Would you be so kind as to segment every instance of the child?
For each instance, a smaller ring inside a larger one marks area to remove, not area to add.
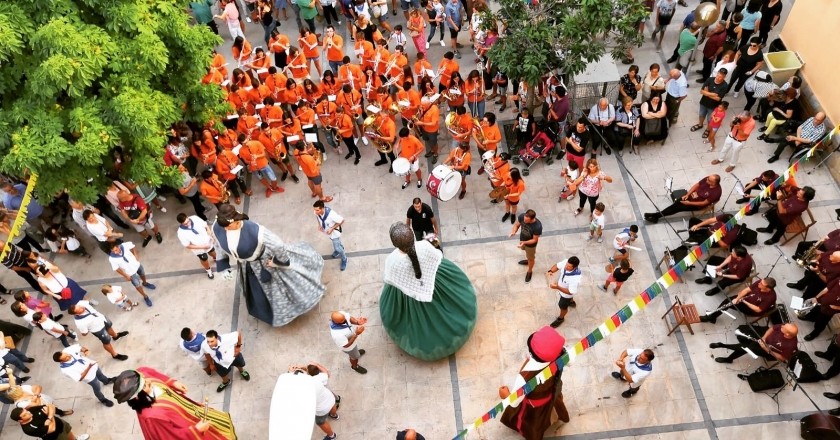
[[[624,229],[614,237],[613,245],[616,253],[608,259],[610,263],[614,263],[617,261],[625,260],[629,258],[629,254],[626,246],[631,242],[635,241],[638,235],[638,225],[632,225],[629,227]]]
[[[714,110],[709,119],[708,126],[709,131],[708,136],[704,143],[708,142],[710,145],[709,151],[715,151],[716,145],[715,136],[725,117],[729,104],[727,101],[721,101],[719,105]]]
[[[603,214],[605,210],[605,205],[599,201],[595,206],[595,208],[591,216],[590,229],[590,233],[586,241],[591,241],[594,236],[597,232],[598,237],[597,242],[601,244],[603,240],[602,236],[605,223],[605,219]]]
[[[612,273],[607,278],[604,284],[598,286],[602,291],[606,292],[610,284],[614,282],[617,283],[613,291],[616,296],[624,282],[628,280],[630,276],[635,272],[630,266],[630,263],[628,259],[623,259],[620,263],[619,267],[614,269]]]
[[[573,161],[569,161],[568,166],[561,171],[561,177],[565,178],[565,183],[558,201],[559,202],[563,200],[573,200],[578,189],[572,184],[579,176],[579,171],[577,162]]]
[[[138,303],[132,301],[122,292],[122,288],[119,286],[112,286],[108,284],[104,284],[101,289],[102,292],[110,302],[125,311],[131,311],[133,307],[138,305]]]
[[[46,241],[52,252],[60,254],[65,253],[71,253],[75,255],[82,256],[90,258],[90,256],[83,247],[73,231],[63,225],[54,224],[46,230],[44,236]]]

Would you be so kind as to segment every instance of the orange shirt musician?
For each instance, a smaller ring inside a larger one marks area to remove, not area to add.
[[[254,57],[249,64],[249,66],[257,76],[258,79],[262,82],[264,82],[266,77],[269,75],[268,68],[271,67],[271,61],[262,48],[258,47],[255,51]]]
[[[277,67],[273,66],[269,68],[269,75],[266,79],[265,84],[272,92],[272,96],[275,100],[275,102],[281,102],[278,98],[283,91],[285,90],[288,79],[284,71],[279,71]]]
[[[391,55],[387,48],[387,42],[383,39],[377,40],[374,59],[374,69],[377,75],[385,75],[387,70],[388,64],[391,58]]]
[[[343,46],[344,45],[343,38],[339,35],[335,33],[335,28],[331,25],[326,26],[326,34],[323,40],[322,48],[326,54],[327,60],[331,70],[336,73],[341,64],[344,57]]]
[[[443,59],[439,62],[437,75],[440,79],[439,86],[439,91],[442,92],[450,86],[450,80],[453,74],[454,73],[459,71],[459,64],[454,59],[454,52],[450,51],[445,53]]]
[[[345,109],[346,113],[351,116],[359,131],[362,131],[363,114],[362,101],[362,94],[356,90],[351,88],[349,84],[345,84],[340,92],[336,96],[336,105]]]
[[[335,102],[329,100],[331,99],[328,95],[321,97],[315,107],[315,112],[319,130],[330,146],[336,150],[340,147],[338,146],[335,137],[337,130],[335,121],[337,106]],[[332,99],[337,99],[334,95]]]
[[[229,149],[223,149],[218,152],[216,164],[214,171],[220,178],[220,179],[235,197],[235,204],[241,204],[240,191],[248,196],[252,195],[252,191],[248,188],[242,176],[241,170],[242,168],[239,162],[238,156]]]
[[[304,79],[309,78],[310,74],[309,69],[309,63],[304,52],[298,48],[292,47],[289,51],[289,63],[287,67],[291,73],[292,76],[296,82],[301,83]]]
[[[320,53],[317,36],[310,31],[308,27],[305,26],[300,29],[300,35],[298,39],[298,44],[306,60],[307,69],[309,68],[310,62],[314,63],[319,77],[323,75],[320,63]]]
[[[322,153],[322,160],[326,160],[326,154],[324,146],[318,139],[318,130],[315,124],[315,120],[316,114],[314,110],[307,101],[301,101],[296,112],[296,116],[302,130],[303,136],[310,135],[310,138],[313,134],[316,140],[305,140],[309,143],[313,143],[318,150]]]
[[[496,118],[495,114],[491,112],[486,112],[478,127],[473,127],[473,138],[476,142],[478,150],[482,155],[486,151],[493,151],[495,153],[502,138],[502,136],[498,126],[496,123]],[[482,174],[484,170],[479,170],[477,174]]]
[[[199,190],[203,197],[218,208],[221,204],[228,203],[230,192],[224,183],[220,181],[217,175],[209,169],[205,169],[201,175],[202,179],[199,185]]]
[[[440,111],[438,105],[428,97],[422,97],[421,102],[422,116],[414,123],[420,127],[427,151],[425,157],[432,157],[432,164],[437,163],[439,153],[438,136],[440,125]]]
[[[287,35],[281,33],[278,25],[272,32],[269,42],[269,51],[274,54],[276,67],[281,70],[287,66],[287,52],[291,46],[290,41]]]
[[[263,101],[264,107],[259,110],[259,114],[262,122],[266,123],[273,128],[279,127],[283,121],[283,111],[276,103],[272,97],[266,97]]]
[[[345,156],[345,160],[355,155],[354,165],[358,165],[361,156],[355,141],[356,138],[358,138],[360,133],[357,128],[352,116],[345,110],[345,107],[337,107],[335,119],[335,125],[337,132],[348,148],[348,152]]]
[[[363,86],[365,81],[365,76],[360,66],[356,64],[351,63],[349,56],[345,56],[343,59],[341,64],[338,69],[338,80],[342,86],[349,85],[355,90],[361,92]]]
[[[392,148],[396,140],[396,123],[387,115],[384,110],[377,115],[373,124],[376,134],[374,135],[376,143],[388,146],[390,151],[386,153],[379,151],[380,160],[374,163],[375,166],[384,165],[390,161],[391,165],[396,158]],[[389,165],[389,173],[393,173],[393,168]]]
[[[397,146],[399,147],[399,156],[408,160],[410,164],[409,174],[406,175],[405,181],[402,186],[403,190],[410,184],[411,178],[411,172],[415,173],[417,181],[417,188],[422,188],[422,173],[420,169],[420,157],[424,150],[424,144],[415,136],[411,132],[407,127],[403,127],[399,133],[399,138]]]
[[[216,150],[217,146],[212,133],[209,129],[204,129],[201,134],[194,135],[193,144],[190,154],[206,167],[210,167],[215,163],[217,156]]]
[[[238,139],[241,144],[239,152],[239,156],[247,166],[249,172],[256,175],[260,181],[266,187],[265,198],[270,198],[273,192],[284,192],[284,190],[278,186],[277,178],[271,166],[264,146],[259,140],[253,139],[247,139],[245,135],[240,134]],[[258,138],[258,135],[253,137]]]
[[[465,84],[464,90],[468,107],[472,116],[476,118],[482,118],[485,111],[485,103],[484,84],[483,79],[478,70],[472,70],[469,74]]]
[[[279,128],[272,128],[264,122],[261,127],[262,129],[258,139],[263,145],[270,161],[276,165],[282,173],[280,180],[282,182],[286,180],[289,174],[295,183],[299,183],[299,179],[296,175],[295,168],[291,163],[291,158],[287,151],[284,141],[285,138]]]
[[[322,188],[322,179],[320,167],[316,162],[314,156],[315,150],[313,146],[305,144],[302,139],[294,141],[294,156],[308,180],[308,185],[312,193],[312,197],[316,197],[326,203],[333,201],[333,197],[329,196],[324,196]]]
[[[509,173],[509,177],[505,179],[504,184],[508,191],[508,194],[504,197],[505,203],[505,213],[502,219],[503,222],[509,218],[515,221],[517,208],[522,195],[525,191],[525,181],[521,176],[518,168],[512,168]]]
[[[420,109],[421,99],[421,95],[416,89],[412,88],[412,84],[408,81],[405,81],[402,85],[402,89],[397,94],[398,103],[400,110],[403,126],[407,126],[408,122],[412,120],[417,116]]]
[[[459,143],[457,147],[451,150],[449,156],[443,163],[451,167],[462,175],[461,190],[459,194],[459,199],[464,199],[466,192],[466,176],[471,174],[470,162],[471,158],[470,147],[469,143]]]
[[[376,53],[374,46],[372,43],[364,39],[364,32],[358,31],[360,32],[356,32],[356,41],[354,45],[354,52],[363,69],[370,67],[373,67]]]
[[[413,66],[413,71],[417,84],[421,84],[424,78],[432,79],[434,76],[434,74],[430,75],[429,72],[433,72],[431,64],[422,53],[417,53],[417,60]]]

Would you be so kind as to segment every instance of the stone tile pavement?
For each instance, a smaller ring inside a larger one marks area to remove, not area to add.
[[[111,361],[91,336],[83,340],[109,376],[140,365],[151,365],[185,382],[194,398],[208,397],[213,406],[229,408],[241,439],[265,439],[271,393],[277,376],[291,364],[315,359],[332,370],[331,389],[343,396],[340,420],[332,424],[341,439],[391,439],[396,431],[411,426],[432,440],[449,438],[497,402],[497,386],[511,381],[522,361],[526,336],[556,316],[556,297],[539,273],[559,260],[575,254],[583,260],[584,288],[561,331],[571,343],[588,333],[659,276],[654,267],[666,246],[676,247],[680,240],[666,224],[645,225],[640,214],[667,205],[664,177],[674,177],[674,188],[685,188],[709,173],[722,173],[725,199],[735,177],[708,163],[715,157],[688,127],[694,123],[698,92],[692,73],[690,95],[682,107],[682,116],[665,145],[641,146],[641,155],[601,156],[602,169],[614,179],[602,195],[608,223],[605,244],[588,244],[584,241],[588,218],[572,215],[577,201],[558,203],[560,163],[533,166],[521,207],[535,209],[546,228],[537,252],[537,277],[526,285],[515,239],[509,239],[510,224],[500,222],[501,208],[488,203],[482,176],[471,175],[466,199],[434,203],[425,190],[399,188],[400,180],[373,165],[374,151],[363,148],[363,160],[357,167],[331,154],[324,166],[325,190],[336,198],[330,206],[347,218],[343,240],[350,256],[347,272],[338,272],[338,261],[327,260],[323,279],[328,292],[317,308],[282,328],[271,328],[249,317],[230,282],[206,279],[194,258],[177,244],[175,214],[184,208],[172,199],[165,203],[170,213],[157,215],[165,241],[140,250],[141,258],[158,290],[151,293],[156,305],[126,313],[109,306],[98,290],[103,282],[120,283],[131,294],[130,286],[115,278],[103,256],[88,241],[92,262],[60,255],[54,261],[85,286],[118,328],[132,331],[114,346],[131,357],[127,362]],[[676,439],[797,438],[798,419],[818,406],[826,411],[834,406],[821,392],[837,390],[834,381],[804,385],[800,390],[782,390],[777,402],[753,392],[735,374],[753,370],[762,364],[745,357],[730,365],[715,364],[709,342],[734,340],[734,328],[742,322],[722,318],[717,325],[697,325],[694,336],[680,332],[668,338],[661,317],[674,294],[703,310],[716,307],[720,299],[706,297],[689,272],[687,284],[677,284],[603,342],[589,350],[564,372],[564,393],[571,416],[570,423],[552,425],[545,437],[576,439]],[[477,289],[479,310],[477,325],[467,344],[451,359],[424,363],[403,354],[387,337],[379,320],[378,303],[384,258],[392,250],[386,233],[390,223],[401,221],[414,196],[434,204],[441,224],[446,256],[465,270]],[[132,412],[124,404],[108,410],[96,402],[88,388],[60,376],[49,356],[61,346],[38,332],[27,343],[27,352],[38,359],[31,375],[63,407],[77,410],[69,419],[78,433],[90,432],[95,440],[143,438]],[[248,383],[238,380],[222,394],[214,392],[218,379],[206,376],[176,348],[181,327],[242,331],[245,339],[244,355],[253,379]],[[258,194],[245,202],[244,211],[289,242],[308,241],[325,256],[331,254],[330,242],[317,231],[305,185],[286,184],[286,192],[268,200]],[[617,296],[596,289],[606,275],[603,268],[611,252],[610,239],[619,229],[634,223],[642,227],[641,250],[632,254],[636,273]],[[368,352],[362,363],[371,372],[364,377],[353,372],[328,335],[328,314],[339,308],[371,319],[360,343]],[[621,399],[622,385],[609,376],[615,358],[626,347],[650,347],[655,350],[654,373],[634,399]],[[819,222],[808,236],[813,240],[838,227],[833,211],[840,203],[840,190],[824,167],[807,176],[808,165],[796,176],[800,184],[816,187],[818,196],[811,206]],[[779,282],[779,298],[788,304],[792,292],[783,285],[800,277],[797,265],[778,262],[776,249],[760,245],[750,248],[762,277],[770,271]],[[764,171],[771,146],[751,138],[734,173],[744,182]],[[510,440],[518,437],[494,420],[480,427],[470,438]],[[665,56],[647,44],[636,52],[637,64],[664,63]],[[1,439],[25,438],[4,411]],[[799,346],[810,353],[825,348],[828,335]],[[8,286],[22,287],[18,278],[0,271],[0,280]],[[677,29],[670,29],[664,47],[674,47]],[[764,225],[759,215],[745,220],[752,229]],[[256,26],[249,26],[248,35],[258,42],[262,34]],[[433,46],[430,57],[437,61],[444,49]],[[0,318],[16,321],[7,308],[2,307]],[[780,248],[790,257],[797,240]],[[736,210],[733,197],[718,209]],[[292,19],[282,29],[294,34]],[[729,98],[736,110],[744,100]],[[805,332],[812,327],[793,318]],[[462,71],[472,65],[465,54]],[[313,439],[323,437],[316,427]],[[823,371],[827,362],[816,359]],[[488,111],[498,110],[488,102]]]

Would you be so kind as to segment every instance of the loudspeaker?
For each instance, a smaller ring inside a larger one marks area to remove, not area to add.
[[[840,440],[840,420],[836,417],[831,416],[820,413],[815,413],[805,417],[800,420],[800,434],[802,439],[807,440]]]

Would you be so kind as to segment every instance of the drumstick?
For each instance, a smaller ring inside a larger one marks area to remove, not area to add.
[[[624,247],[630,249],[638,251],[639,251],[643,250],[641,248],[629,245],[624,245]]]

